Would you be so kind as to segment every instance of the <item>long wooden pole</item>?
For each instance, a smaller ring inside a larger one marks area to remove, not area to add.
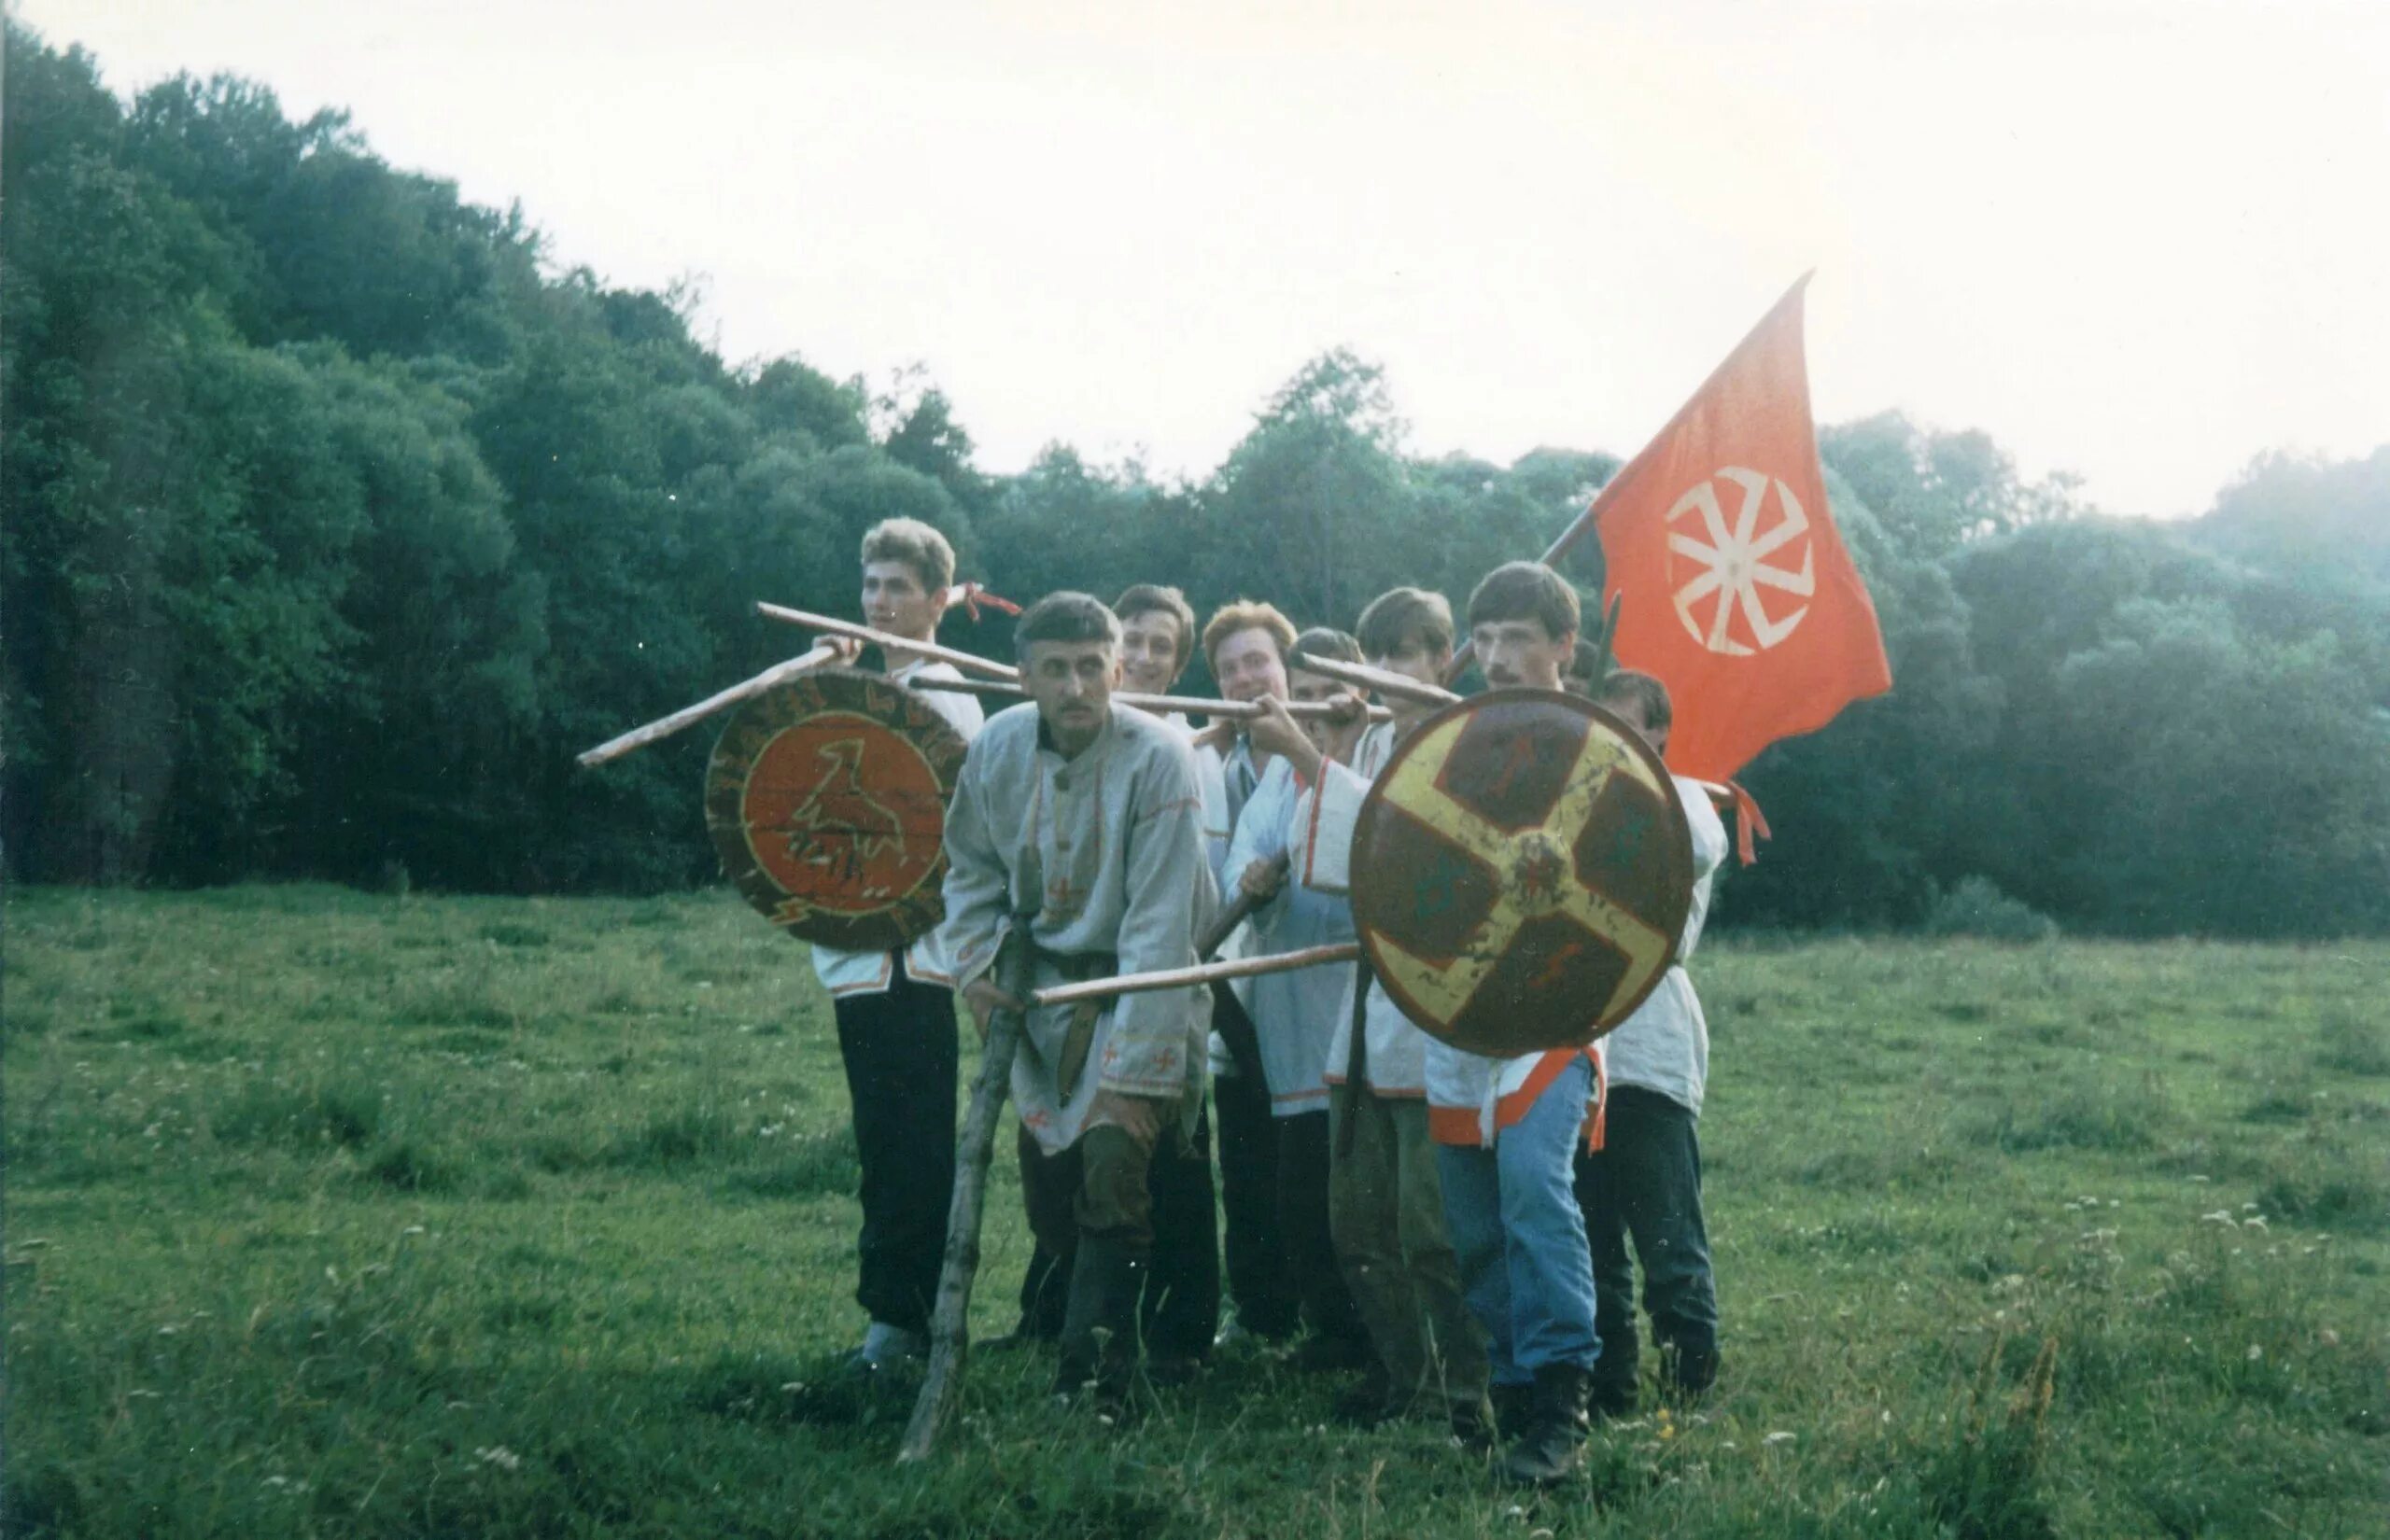
[[[1033,998],[1038,1005],[1059,1005],[1132,993],[1210,985],[1215,982],[1354,960],[1361,955],[1358,943],[1343,943],[1299,949],[1288,953],[1198,964],[1193,966],[1088,980],[1036,991]]]
[[[1216,719],[1255,720],[1266,713],[1258,703],[1116,691],[1110,699],[1156,714],[1176,712],[1205,715]],[[997,697],[1028,698],[1025,688],[1016,683],[995,679],[916,679],[907,681],[908,688]],[[1298,720],[1332,718],[1341,715],[1339,708],[1326,702],[1288,702],[1286,709]],[[1383,720],[1391,715],[1384,707],[1369,707],[1371,720]]]
[[[962,1376],[967,1349],[968,1305],[978,1265],[987,1181],[996,1131],[1025,1024],[1025,1011],[993,1011],[960,1140],[944,1260],[931,1320],[931,1351],[924,1379],[897,1456],[900,1464],[928,1458]],[[997,967],[998,984],[1013,999],[1030,999],[1033,979],[1028,915],[1019,916]]]
[[[962,669],[1009,681],[1018,681],[1019,671],[1011,665],[932,642],[897,637],[857,623],[758,601],[757,611],[767,619],[836,635],[851,637],[893,651],[910,653],[948,663]]]
[[[626,732],[578,756],[578,763],[586,766],[598,765],[679,732],[738,703],[762,693],[794,676],[839,658],[840,649],[820,644],[808,651],[682,709]]]
[[[1305,658],[1300,665],[1307,671],[1376,692],[1385,696],[1430,706],[1448,706],[1463,698],[1452,691],[1394,672],[1368,665],[1313,656]]]

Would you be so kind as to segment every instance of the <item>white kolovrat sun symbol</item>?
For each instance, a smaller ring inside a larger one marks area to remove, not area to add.
[[[1682,495],[1667,514],[1673,600],[1678,615],[1690,634],[1710,651],[1732,656],[1749,656],[1782,642],[1802,621],[1815,590],[1813,556],[1806,513],[1789,485],[1757,471],[1729,465]],[[1722,481],[1741,488],[1740,505],[1730,531],[1716,487]],[[1766,587],[1801,600],[1772,618],[1760,594]],[[1760,527],[1773,486],[1782,512],[1764,533]],[[1701,535],[1680,528],[1680,521],[1698,511]],[[1797,571],[1785,565],[1797,540],[1799,560]],[[1689,578],[1681,574],[1687,564],[1694,569]]]

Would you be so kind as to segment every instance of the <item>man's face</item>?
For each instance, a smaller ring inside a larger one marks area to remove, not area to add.
[[[1345,759],[1351,739],[1357,735],[1358,723],[1342,727],[1324,717],[1301,719],[1300,725],[1305,735],[1321,753],[1332,758]],[[1317,703],[1326,701],[1349,688],[1333,679],[1298,668],[1288,670],[1292,701]]]
[[[871,627],[917,641],[932,639],[944,608],[941,595],[931,594],[911,564],[899,560],[866,561],[863,570],[862,609]]]
[[[1233,632],[1220,641],[1212,653],[1212,667],[1225,698],[1241,702],[1256,700],[1266,694],[1286,699],[1288,686],[1286,673],[1274,640],[1268,630],[1256,627]]]
[[[1132,692],[1154,694],[1167,693],[1179,676],[1180,649],[1185,639],[1177,616],[1162,609],[1148,609],[1127,618],[1123,623],[1124,633],[1121,658],[1124,687]]]
[[[1624,722],[1656,753],[1665,754],[1667,735],[1665,731],[1655,734],[1649,723],[1640,698],[1629,697],[1598,697],[1596,703]]]
[[[1572,630],[1554,637],[1539,619],[1488,621],[1471,627],[1471,639],[1478,664],[1489,684],[1497,688],[1523,687],[1559,690],[1563,668],[1572,661],[1577,634]]]
[[[1106,640],[1045,641],[1031,643],[1021,666],[1022,687],[1038,707],[1043,721],[1057,748],[1068,758],[1091,744],[1108,719],[1110,697],[1120,678],[1120,663],[1113,645]]]
[[[1406,636],[1394,650],[1368,660],[1371,665],[1441,688],[1443,684],[1443,674],[1452,658],[1449,648],[1430,648],[1425,640],[1415,636]],[[1399,734],[1407,733],[1412,726],[1435,711],[1436,707],[1389,697],[1385,701]]]

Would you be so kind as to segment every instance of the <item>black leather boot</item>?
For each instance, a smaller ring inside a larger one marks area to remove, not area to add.
[[[1489,1388],[1488,1396],[1499,1437],[1509,1439],[1519,1437],[1530,1422],[1535,1393],[1532,1384],[1494,1384]]]
[[[1115,1239],[1081,1238],[1070,1285],[1069,1302],[1060,1340],[1061,1355],[1055,1388],[1058,1394],[1075,1395],[1092,1382],[1100,1403],[1118,1406],[1127,1402],[1139,1357],[1138,1303],[1150,1267],[1147,1251]]]
[[[1512,1446],[1504,1463],[1504,1473],[1515,1482],[1548,1487],[1565,1479],[1576,1466],[1585,1435],[1588,1374],[1575,1365],[1551,1365],[1536,1370],[1532,1408],[1526,1428]]]
[[[1604,1374],[1598,1367],[1590,1380],[1589,1409],[1592,1417],[1597,1420],[1631,1417],[1638,1403],[1639,1386],[1631,1370],[1624,1377]]]

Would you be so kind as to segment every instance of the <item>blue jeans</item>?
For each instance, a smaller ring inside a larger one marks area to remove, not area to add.
[[[1487,1335],[1492,1383],[1524,1385],[1546,1365],[1572,1365],[1590,1372],[1599,1356],[1594,1280],[1584,1225],[1572,1186],[1573,1165],[1592,1082],[1592,1064],[1580,1057],[1548,1085],[1519,1124],[1498,1130],[1493,1149],[1443,1145],[1438,1150],[1448,1230],[1457,1256],[1464,1295]]]

